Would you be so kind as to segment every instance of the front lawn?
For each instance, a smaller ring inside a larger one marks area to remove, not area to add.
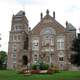
[[[29,76],[24,76],[23,74],[19,74],[15,71],[7,70],[0,70],[0,80],[80,80],[80,71],[62,71],[58,73],[50,74],[52,75],[48,74],[33,74]]]

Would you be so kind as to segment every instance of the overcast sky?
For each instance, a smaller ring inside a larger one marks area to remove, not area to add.
[[[0,0],[0,31],[2,39],[0,42],[2,46],[1,48],[0,46],[0,50],[3,50],[8,51],[8,47],[9,33],[11,26],[12,15],[15,14],[21,10],[25,10],[26,14],[27,19],[28,17],[29,23],[29,25],[32,29],[40,20],[40,13],[43,12],[44,17],[46,13],[47,8],[48,10],[49,8],[50,14],[51,16],[54,10],[56,14],[56,20],[59,22],[65,27],[65,21],[67,21],[73,24],[77,29],[78,30],[80,26],[80,0]]]

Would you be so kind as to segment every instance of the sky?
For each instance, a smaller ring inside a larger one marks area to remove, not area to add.
[[[1,33],[0,38],[1,36],[2,40],[0,40],[0,44],[1,44],[0,50],[4,50],[4,51],[8,52],[8,48],[9,36],[9,32],[11,28],[12,15],[14,14],[14,15],[18,13],[20,10],[24,10],[26,13],[26,17],[27,17],[29,21],[29,25],[32,29],[40,20],[40,14],[42,11],[44,17],[46,13],[46,10],[49,9],[51,17],[53,15],[53,11],[55,11],[56,20],[60,23],[65,27],[65,22],[67,21],[73,25],[75,27],[76,27],[78,33],[80,31],[78,30],[80,27],[80,0],[0,0],[0,35]]]

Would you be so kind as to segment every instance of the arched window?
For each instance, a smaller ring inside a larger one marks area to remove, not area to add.
[[[56,35],[56,31],[51,27],[45,27],[45,29],[44,27],[40,33],[42,41],[42,46],[51,45],[53,46],[54,44],[54,35]]]
[[[52,27],[46,27],[45,29],[44,27],[40,33],[40,35],[45,35],[54,34],[55,36],[56,32]]]

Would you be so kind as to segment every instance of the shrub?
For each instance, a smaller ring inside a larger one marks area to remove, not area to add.
[[[18,72],[18,73],[23,74],[24,74],[27,69],[23,69],[19,71]]]
[[[47,72],[48,74],[52,74],[54,72],[52,68],[49,68]]]
[[[38,65],[34,64],[32,66],[32,70],[38,70],[36,69],[43,70],[48,70],[49,66],[48,64],[42,64]]]
[[[32,70],[37,70],[37,66],[38,65],[34,64],[31,66]]]
[[[49,68],[47,72],[49,74],[55,73],[59,72],[59,68],[56,66]]]
[[[55,66],[52,68],[54,73],[59,72],[59,68],[56,66]]]
[[[40,65],[40,70],[48,70],[49,66],[48,64],[44,64]]]

